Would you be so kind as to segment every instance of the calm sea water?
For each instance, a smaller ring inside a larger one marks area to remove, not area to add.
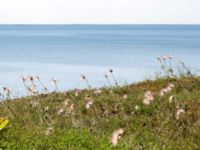
[[[110,68],[114,68],[114,73],[118,81],[122,84],[126,82],[130,83],[144,79],[148,77],[158,70],[158,65],[155,60],[155,57],[170,54],[177,60],[181,60],[194,69],[198,69],[200,62],[200,26],[196,25],[27,25],[0,25],[0,87],[7,86],[11,87],[14,92],[26,93],[20,79],[20,76],[29,74],[40,75],[42,80],[49,88],[53,89],[53,87],[50,83],[51,78],[56,78],[59,80],[58,87],[63,90],[86,87],[85,83],[80,80],[80,74],[84,73],[93,87],[105,86],[106,82],[102,75]]]

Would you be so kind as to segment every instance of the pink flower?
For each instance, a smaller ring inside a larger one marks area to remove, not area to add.
[[[114,145],[114,147],[118,144],[118,140],[122,137],[121,136],[124,132],[125,131],[121,128],[116,130],[112,133],[112,138],[111,141],[113,147]]]
[[[143,104],[148,105],[150,104],[150,100],[149,100],[145,98],[143,101]]]
[[[179,119],[181,114],[186,112],[185,111],[184,109],[178,109],[176,113],[176,119],[178,120]]]

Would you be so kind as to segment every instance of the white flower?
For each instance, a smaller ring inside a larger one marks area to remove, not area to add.
[[[113,132],[111,142],[113,147],[114,145],[114,147],[118,144],[118,140],[122,137],[120,136],[124,133],[124,129],[120,128],[121,129],[118,129]]]
[[[51,81],[52,84],[55,84],[59,81],[55,78],[53,78]]]
[[[6,92],[8,94],[12,93],[11,89],[9,88],[11,87],[3,87],[4,92]]]
[[[167,92],[168,91],[164,88],[160,90],[160,96],[164,96]]]
[[[174,88],[176,86],[172,83],[168,84],[168,87]]]
[[[176,113],[176,119],[178,120],[180,118],[180,114],[185,112],[185,110],[183,109],[178,109]]]
[[[60,108],[57,113],[59,115],[61,115],[64,111],[64,109],[62,108]]]
[[[47,112],[48,112],[49,108],[47,105],[45,108],[44,106],[44,111]]]
[[[53,133],[53,129],[54,128],[50,127],[46,130],[45,134],[48,135],[52,134]]]
[[[63,105],[66,106],[70,105],[69,104],[69,100],[67,100],[69,99],[65,100]]]
[[[163,60],[171,60],[172,58],[173,57],[169,55],[165,55],[164,57],[163,55]]]
[[[123,97],[124,100],[125,98],[125,101],[128,97],[129,96],[125,94]]]
[[[87,108],[85,109],[89,109],[93,103],[94,102],[90,101],[88,102],[87,103],[85,107]]]
[[[139,106],[137,104],[135,107],[136,110],[139,110]]]
[[[94,93],[96,95],[101,94],[102,91],[99,89],[97,90],[95,90]]]
[[[30,106],[35,107],[36,107],[40,104],[38,102],[34,101],[30,103]]]
[[[70,113],[71,112],[74,110],[74,104],[71,104],[68,109]]]

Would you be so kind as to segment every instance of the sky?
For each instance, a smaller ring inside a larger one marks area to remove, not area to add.
[[[200,24],[200,0],[0,0],[0,24]]]

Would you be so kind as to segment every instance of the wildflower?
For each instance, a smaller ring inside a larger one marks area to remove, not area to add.
[[[45,107],[44,108],[44,112],[46,112],[47,113],[49,109],[49,107],[47,106]]]
[[[79,89],[75,89],[75,96],[78,97],[81,92],[81,90]]]
[[[95,90],[94,93],[96,95],[101,94],[102,91],[100,90]]]
[[[181,61],[179,61],[180,65],[184,67],[185,65],[185,63]]]
[[[68,109],[70,113],[71,112],[74,110],[74,104],[71,104]]]
[[[150,100],[145,98],[143,101],[143,104],[148,105],[150,104]]]
[[[109,79],[108,78],[107,72],[106,74],[105,72],[104,76],[106,79],[109,85],[110,87],[111,85],[111,83]]]
[[[160,57],[156,57],[156,59],[159,63],[160,62],[162,61]]]
[[[38,107],[39,103],[35,101],[30,103],[30,107]]]
[[[21,77],[23,82],[26,82],[28,80],[27,76],[23,76]]]
[[[124,133],[124,129],[121,128],[116,130],[112,133],[112,137],[111,142],[113,147],[115,147],[118,143],[119,138],[120,139],[122,134]]]
[[[53,133],[53,129],[54,128],[50,127],[46,130],[45,134],[48,135],[52,134]]]
[[[169,97],[169,103],[173,103],[172,102],[175,98],[175,96],[173,95]]]
[[[170,83],[168,86],[168,87],[173,88],[176,86],[174,84]]]
[[[145,105],[149,105],[154,99],[154,94],[150,91],[146,91],[148,92],[144,93],[144,98],[143,102]]]
[[[62,108],[60,108],[57,113],[59,115],[61,115],[64,111],[64,109]]]
[[[45,87],[41,80],[39,76],[36,76],[36,78],[40,84],[43,88],[46,93],[48,90],[46,86]]]
[[[180,118],[180,114],[185,112],[185,110],[183,109],[178,109],[176,113],[176,119],[178,120]]]
[[[91,89],[91,87],[85,75],[82,74],[80,77],[81,80],[85,80],[86,83],[88,87],[88,89]]]
[[[172,90],[175,86],[175,85],[171,83],[169,84],[168,85],[168,86],[160,90],[160,96],[164,96],[164,95]]]
[[[38,92],[35,84],[31,84],[33,85],[27,87],[27,89],[29,93],[34,95],[37,94],[38,94]]]
[[[85,80],[86,79],[85,75],[82,74],[80,77],[81,80]]]
[[[69,104],[69,100],[68,99],[64,101],[64,106],[68,106]]]
[[[53,84],[57,84],[58,80],[54,78],[51,80],[52,85]]]
[[[144,95],[145,97],[146,98],[150,100],[151,101],[155,100],[154,99],[154,95],[151,91],[147,91]]]
[[[36,78],[36,79],[40,80],[40,77],[39,76],[35,76]]]
[[[168,55],[167,55],[163,56],[163,58],[164,62],[166,60],[171,60],[172,58],[172,56]]]
[[[104,73],[104,77],[107,78],[108,78],[108,77],[107,73]]]
[[[129,97],[128,96],[126,93],[123,97],[124,101],[125,100]]]
[[[11,93],[11,89],[8,87],[3,87],[4,92],[9,93]]]
[[[168,91],[164,88],[160,90],[160,96],[164,96],[167,92]]]
[[[54,78],[51,80],[51,82],[55,87],[56,91],[58,91],[58,87],[57,84],[58,80]]]
[[[32,83],[34,79],[34,77],[30,75],[29,75],[27,76],[27,80],[31,81]]]
[[[10,99],[10,96],[12,92],[10,88],[8,87],[3,87],[3,91],[4,91],[7,97],[7,99]]]
[[[109,72],[112,73],[113,73],[113,69],[109,69]]]
[[[139,110],[139,106],[137,104],[135,107],[136,110]]]
[[[109,69],[109,73],[110,73],[113,80],[116,86],[118,86],[117,79],[116,81],[115,77],[113,73],[113,69]]]
[[[85,107],[87,108],[85,109],[89,109],[93,103],[94,102],[90,101],[88,102],[87,103]]]

